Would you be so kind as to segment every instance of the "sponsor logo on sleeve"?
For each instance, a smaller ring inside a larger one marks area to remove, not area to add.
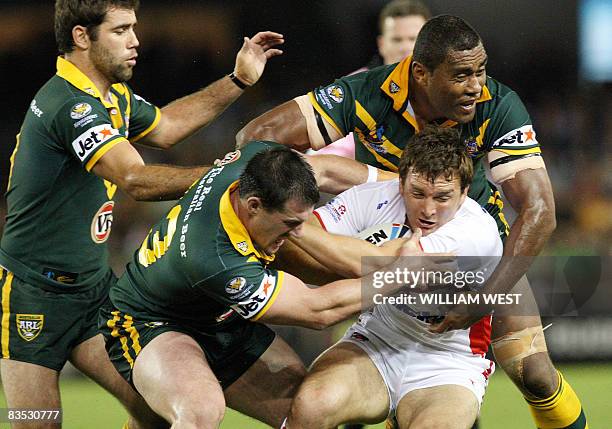
[[[337,85],[333,85],[327,88],[327,93],[331,99],[337,103],[341,103],[343,101],[344,97],[344,93],[343,88]]]
[[[94,242],[98,244],[104,243],[108,238],[112,229],[113,216],[112,212],[114,207],[114,201],[107,201],[102,205],[93,218],[91,226],[91,237]]]
[[[241,317],[248,319],[255,316],[266,306],[273,294],[273,293],[277,286],[277,281],[276,276],[265,274],[257,290],[246,299],[238,303],[231,306]]]
[[[525,125],[509,132],[496,141],[493,145],[494,149],[496,147],[511,149],[520,149],[524,146],[530,146],[537,145],[536,134],[532,125]]]
[[[92,110],[92,108],[90,104],[83,102],[79,103],[78,103],[73,106],[70,112],[70,117],[75,120],[77,120],[83,118],[88,115]]]
[[[90,128],[79,136],[72,142],[72,146],[79,159],[83,161],[101,145],[113,138],[119,135],[119,131],[115,129],[109,124],[102,124]]]
[[[333,110],[334,107],[331,102],[327,94],[325,89],[320,89],[315,92],[316,99],[321,103],[329,110]]]
[[[334,199],[329,202],[329,203],[322,207],[316,210],[325,210],[332,218],[335,223],[339,223],[344,215],[347,211],[347,207],[343,204],[342,204],[340,200]]]
[[[30,105],[30,109],[33,113],[35,115],[40,118],[44,113],[37,105],[36,102],[35,98],[31,103]]]
[[[33,340],[38,337],[41,332],[43,328],[44,322],[44,315],[40,314],[16,314],[16,323],[19,336],[24,340],[28,342]]]

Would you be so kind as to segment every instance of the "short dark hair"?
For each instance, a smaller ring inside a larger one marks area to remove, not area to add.
[[[402,184],[410,172],[416,173],[425,176],[432,184],[438,177],[443,176],[448,180],[459,177],[462,192],[471,184],[473,177],[473,163],[468,153],[466,145],[461,139],[458,131],[453,128],[447,128],[431,125],[427,125],[424,129],[417,133],[408,141],[401,158],[399,166],[399,173]]]
[[[431,12],[423,3],[418,0],[393,0],[383,7],[379,15],[379,30],[381,34],[383,32],[385,20],[389,17],[393,18],[411,16],[421,16],[427,21],[431,16]]]
[[[420,31],[415,44],[412,60],[423,65],[430,71],[434,70],[447,59],[449,52],[469,50],[476,48],[482,41],[478,33],[466,22],[462,19],[458,17],[450,15],[440,15],[428,20]]]
[[[72,35],[72,31],[75,26],[79,25],[87,28],[88,33],[92,40],[97,40],[99,25],[104,21],[107,11],[112,7],[137,11],[139,6],[139,0],[56,0],[55,5],[55,19],[54,26],[56,41],[59,52],[63,54],[72,52],[75,46]]]
[[[249,161],[239,180],[239,192],[240,198],[247,198],[253,196],[259,197],[264,208],[269,211],[282,211],[286,202],[292,199],[297,199],[306,204],[313,205],[317,203],[320,195],[312,168],[300,154],[286,147],[279,147],[259,152]]]

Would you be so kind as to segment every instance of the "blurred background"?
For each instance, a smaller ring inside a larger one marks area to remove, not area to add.
[[[466,0],[459,2],[424,0],[434,14],[448,13],[460,16],[473,25],[483,38],[489,57],[488,74],[514,89],[521,97],[533,119],[555,193],[558,226],[544,253],[561,257],[598,255],[609,256],[612,252],[612,60],[612,0],[512,0]],[[271,59],[262,79],[210,126],[166,153],[138,147],[147,162],[186,165],[206,164],[233,149],[235,133],[251,119],[278,104],[365,65],[376,52],[377,16],[385,0],[236,1],[164,1],[142,0],[137,31],[140,40],[139,61],[130,84],[135,92],[160,107],[231,72],[243,36],[251,36],[261,30],[273,30],[285,34],[284,56]],[[49,0],[0,0],[0,143],[0,187],[6,188],[10,158],[21,121],[36,91],[55,73],[56,51],[53,32],[53,2]],[[590,296],[581,303],[581,311],[568,311],[567,317],[551,319],[552,325],[546,337],[554,359],[571,362],[598,361],[596,381],[606,377],[608,382],[602,393],[612,398],[612,367],[604,363],[612,360],[612,295],[609,277],[600,280]],[[135,203],[119,194],[114,212],[113,233],[110,240],[113,267],[118,275],[151,226],[169,207],[163,203]],[[317,354],[325,342],[309,331],[288,332],[300,346],[307,361]],[[612,421],[612,411],[603,407],[597,412],[604,416],[600,427],[608,427]],[[488,398],[483,427],[506,427],[499,423],[486,425],[487,406],[495,407],[495,398]],[[588,415],[597,402],[599,394],[592,401],[582,400]],[[0,219],[5,219],[5,199],[0,200]],[[518,397],[518,392],[507,388],[508,396]],[[518,401],[517,410],[528,412]],[[570,379],[578,391],[580,382]]]

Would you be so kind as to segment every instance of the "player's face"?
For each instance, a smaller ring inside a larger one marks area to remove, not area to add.
[[[425,23],[425,18],[419,15],[410,15],[412,16],[392,17],[387,17],[384,22],[383,26],[382,33],[378,38],[378,45],[379,53],[383,59],[384,64],[392,64],[400,61],[412,53],[418,33]]]
[[[480,98],[486,79],[486,71],[487,55],[483,45],[479,44],[476,48],[464,51],[454,51],[449,53],[445,61],[436,68],[432,73],[428,73],[426,88],[428,99],[436,117],[449,119],[459,123],[466,123],[471,121],[474,117],[476,109],[476,101]]]
[[[421,228],[424,236],[431,234],[443,225],[453,219],[457,211],[466,198],[468,188],[461,193],[460,180],[457,176],[449,180],[443,176],[437,177],[433,183],[424,176],[420,174],[409,172],[404,182],[400,184],[400,191],[404,200],[408,224],[412,229]]]
[[[115,8],[110,8],[107,13],[104,20],[98,29],[98,37],[96,41],[92,41],[90,51],[90,59],[95,68],[111,83],[125,82],[132,77],[133,68],[136,64],[137,50],[139,43],[134,30],[137,21],[134,10]]]
[[[312,212],[313,207],[292,199],[285,203],[283,211],[269,211],[265,209],[260,209],[253,218],[251,222],[250,234],[256,247],[269,255],[275,254],[289,236],[297,237],[301,237],[303,224]]]

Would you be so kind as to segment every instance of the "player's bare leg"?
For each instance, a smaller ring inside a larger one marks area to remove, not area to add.
[[[116,397],[130,413],[129,429],[153,429],[169,427],[168,423],[154,413],[139,394],[120,375],[112,364],[105,350],[103,335],[99,334],[78,345],[71,354],[70,360],[74,366]]]
[[[457,385],[444,385],[411,391],[402,398],[397,407],[396,416],[400,429],[467,429],[471,428],[478,414],[478,402],[473,392],[465,387]]]
[[[33,409],[56,410],[61,408],[59,385],[59,373],[52,369],[29,363],[11,360],[2,359],[0,363],[2,382],[8,408],[28,408]],[[56,429],[61,427],[60,423],[37,421],[15,423],[11,424],[11,429]]]
[[[225,402],[223,392],[200,347],[190,336],[176,332],[165,332],[154,339],[143,348],[134,363],[133,374],[134,385],[153,410],[171,423],[173,429],[217,429],[225,413]]]
[[[306,373],[304,366],[300,359],[290,346],[277,335],[266,351],[240,378],[224,390],[227,405],[231,408],[265,423],[273,427],[278,428],[283,420],[288,415],[291,402]]]
[[[327,351],[316,360],[293,401],[287,423],[288,429],[334,428],[340,424],[352,422],[375,423],[381,422],[387,417],[389,409],[389,399],[387,389],[379,372],[366,353],[356,345],[348,343],[340,343]]]
[[[543,422],[548,422],[546,427],[561,429],[570,426],[577,429],[587,428],[586,420],[578,398],[570,386],[555,368],[549,356],[536,302],[527,280],[524,276],[511,292],[521,294],[521,303],[520,307],[506,309],[500,314],[496,312],[492,326],[492,347],[497,363],[512,380],[525,397],[537,427],[541,427]]]

